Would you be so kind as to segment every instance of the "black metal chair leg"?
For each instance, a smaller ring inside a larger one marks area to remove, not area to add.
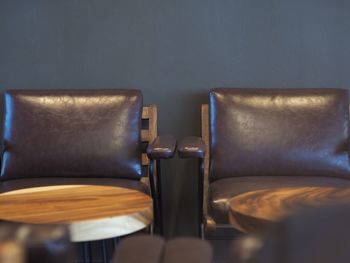
[[[113,237],[113,242],[114,250],[116,248],[120,240],[120,238],[119,237],[115,237],[114,239]]]
[[[154,234],[154,223],[151,223],[149,227],[149,234],[153,236]]]
[[[103,261],[104,263],[108,263],[108,251],[107,244],[107,240],[102,240],[102,249]]]
[[[156,167],[157,175],[156,182],[156,186],[158,198],[158,220],[159,234],[162,235],[163,235],[163,215],[162,194],[162,190],[161,173],[160,160],[156,160]]]
[[[90,263],[91,261],[90,245],[90,243],[88,242],[84,242],[83,247],[84,251],[83,255],[84,253],[83,257],[84,255],[84,263]]]

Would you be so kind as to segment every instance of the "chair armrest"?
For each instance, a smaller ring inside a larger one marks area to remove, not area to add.
[[[205,155],[206,147],[204,141],[199,137],[192,136],[188,137],[185,137],[180,143],[178,149],[178,154],[180,158],[199,158],[203,159]]]
[[[147,148],[147,156],[151,159],[168,159],[173,157],[175,153],[176,147],[176,139],[171,135],[161,135],[163,136],[158,136]]]

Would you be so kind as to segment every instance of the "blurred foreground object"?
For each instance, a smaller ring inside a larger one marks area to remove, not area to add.
[[[24,252],[22,246],[18,243],[11,241],[7,241],[9,242],[4,242],[0,243],[0,263],[24,263],[25,261],[25,257]]]
[[[319,208],[313,208],[305,210],[274,225],[265,233],[261,235],[248,235],[238,239],[233,242],[230,250],[231,262],[238,263],[331,263],[348,263],[350,260],[350,205],[340,205],[331,207]]]
[[[185,237],[187,238],[176,238],[166,242],[163,238],[156,236],[139,235],[123,240],[117,249],[114,256],[113,263],[137,263],[141,262],[146,263],[190,263],[194,262],[207,263],[212,263],[213,253],[212,248],[208,242],[200,239]]]
[[[45,262],[52,263],[66,263],[73,262],[74,254],[72,245],[67,227],[59,225],[36,225],[1,222],[0,225],[0,263],[6,263],[10,262],[12,263],[23,262],[32,263],[36,262],[45,263]]]

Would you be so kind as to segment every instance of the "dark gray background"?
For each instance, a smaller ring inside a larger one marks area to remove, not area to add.
[[[186,135],[200,135],[200,104],[206,102],[208,89],[217,86],[260,87],[350,87],[350,1],[342,0],[149,0],[0,0],[0,89],[17,88],[98,88],[131,87],[143,90],[145,103],[159,105],[159,133],[172,133],[180,138]],[[164,186],[166,231],[169,236],[195,233],[196,183],[194,163],[175,159],[164,166]]]

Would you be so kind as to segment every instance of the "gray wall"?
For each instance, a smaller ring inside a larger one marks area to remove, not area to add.
[[[200,134],[200,104],[207,101],[208,89],[217,86],[261,87],[350,87],[350,77],[348,73],[350,66],[350,1],[342,0],[150,0],[0,0],[0,89],[15,88],[82,88],[135,87],[143,90],[145,103],[159,105],[159,133],[172,133],[178,137]],[[194,164],[176,159],[162,167],[167,170],[164,179],[167,235],[195,234],[196,181]]]

